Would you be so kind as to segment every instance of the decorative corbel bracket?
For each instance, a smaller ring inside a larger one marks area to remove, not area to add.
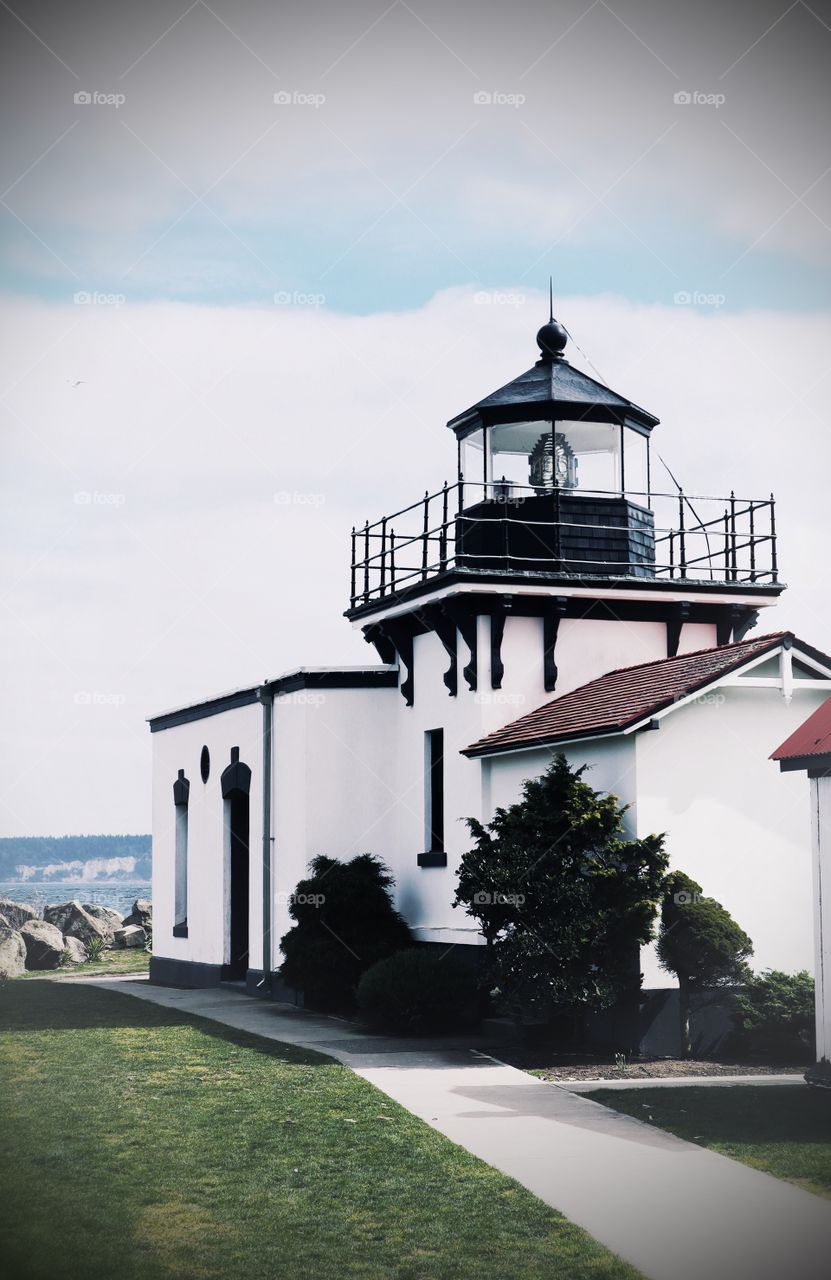
[[[744,612],[743,618],[733,627],[733,641],[738,642],[742,641],[748,632],[756,626],[759,615],[758,610],[748,609]]]
[[[394,665],[396,661],[396,648],[379,623],[365,627],[363,631],[364,639],[375,647],[381,661],[387,665]]]
[[[445,603],[444,608],[447,616],[457,628],[469,652],[469,660],[462,673],[469,688],[473,692],[477,689],[478,673],[477,624],[477,615],[464,605],[452,600]]]
[[[456,697],[458,690],[457,631],[455,622],[441,603],[424,612],[424,622],[437,635],[444,648],[449,660],[449,665],[443,676],[443,681],[451,697]]]
[[[406,677],[401,680],[399,688],[407,706],[412,706],[414,699],[414,672],[413,649],[413,630],[403,622],[395,620],[388,620],[383,623],[376,624],[376,630],[382,633],[382,640],[391,645],[401,664],[406,668]]]
[[[543,615],[544,678],[544,687],[546,691],[551,692],[555,691],[558,675],[555,654],[560,622],[567,610],[568,600],[564,597],[555,597],[546,605]]]
[[[671,615],[666,622],[666,633],[667,657],[671,658],[677,655],[683,625],[689,618],[691,609],[690,602],[682,601],[675,604]]]
[[[496,604],[490,618],[491,654],[491,689],[501,689],[504,672],[504,667],[501,650],[505,624],[506,615],[510,611],[512,600],[511,596],[506,596]]]

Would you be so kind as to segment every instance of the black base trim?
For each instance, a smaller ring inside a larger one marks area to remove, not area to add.
[[[155,956],[151,956],[149,971],[150,981],[159,985],[192,988],[204,988],[218,986],[222,980],[222,966]]]
[[[438,867],[447,865],[447,854],[443,851],[431,851],[418,854],[417,858],[417,862],[420,867]]]

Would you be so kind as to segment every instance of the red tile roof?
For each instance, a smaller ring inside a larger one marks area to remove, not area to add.
[[[621,731],[692,693],[698,691],[752,659],[779,646],[785,637],[794,640],[790,632],[778,632],[748,640],[612,671],[540,707],[474,743],[462,752],[467,756],[476,756]]]
[[[831,755],[831,698],[829,698],[773,752],[770,758],[774,760],[786,760],[823,755]]]

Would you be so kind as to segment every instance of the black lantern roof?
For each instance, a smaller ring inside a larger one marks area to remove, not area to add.
[[[622,423],[642,433],[650,432],[660,419],[569,364],[562,354],[568,334],[552,316],[536,335],[542,356],[533,367],[452,419],[446,424],[461,438],[484,426],[522,421],[530,417],[548,420],[572,419]]]

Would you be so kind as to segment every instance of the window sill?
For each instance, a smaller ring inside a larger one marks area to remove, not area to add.
[[[179,937],[188,938],[188,925],[186,920],[184,922],[174,925],[172,933],[174,937]]]
[[[443,867],[447,865],[447,853],[444,851],[428,851],[417,855],[417,862],[420,867]]]

